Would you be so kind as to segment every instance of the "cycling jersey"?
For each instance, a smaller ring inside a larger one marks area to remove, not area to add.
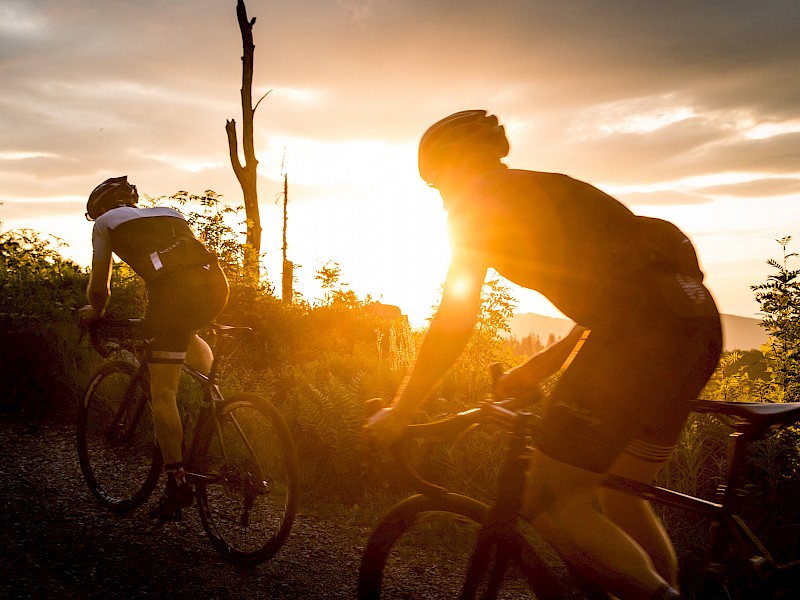
[[[564,314],[577,323],[590,326],[615,311],[620,283],[633,279],[640,280],[643,272],[651,273],[650,285],[661,289],[653,294],[670,298],[663,306],[691,314],[709,314],[702,286],[703,277],[692,245],[679,229],[666,221],[637,216],[615,199],[595,187],[564,175],[502,168],[475,179],[461,194],[464,199],[448,207],[450,236],[454,254],[482,261],[513,282],[542,293]],[[692,294],[701,298],[695,303]]]
[[[554,387],[544,414],[546,425],[538,448],[554,459],[603,473],[623,450],[645,460],[664,461],[680,433],[691,406],[717,364],[721,348],[721,331],[716,304],[706,288],[693,246],[678,228],[662,220],[638,217],[612,197],[590,185],[563,175],[501,168],[469,181],[447,208],[454,259],[492,267],[514,283],[540,292],[570,319],[590,329],[587,340]]]
[[[148,290],[148,304],[145,316],[145,328],[151,339],[148,349],[148,362],[183,362],[190,339],[194,332],[214,319],[227,302],[228,286],[225,277],[217,264],[216,256],[207,250],[195,237],[185,218],[180,212],[166,207],[144,208],[121,206],[108,211],[96,219],[93,231],[93,256],[92,277],[95,282],[109,281],[112,257],[112,253],[117,255],[145,280]]]
[[[215,262],[216,258],[195,238],[184,216],[176,210],[165,207],[146,208],[142,209],[128,206],[122,206],[104,213],[96,220],[93,232],[93,247],[94,251],[93,268],[97,270],[96,276],[102,279],[104,269],[110,266],[112,252],[116,254],[147,282],[151,283],[168,272],[192,266]]]

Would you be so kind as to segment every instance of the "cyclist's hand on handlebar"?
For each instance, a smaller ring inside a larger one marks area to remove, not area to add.
[[[94,321],[100,318],[101,314],[91,305],[85,305],[80,308],[76,311],[81,322],[89,322]]]
[[[496,399],[500,400],[518,396],[516,389],[519,387],[514,385],[513,381],[509,381],[508,375],[502,373],[494,382],[493,390]]]
[[[541,391],[538,380],[529,380],[519,366],[503,373],[499,364],[496,363],[490,367],[492,373],[493,383],[493,391],[496,400],[516,399],[514,404],[519,407],[523,407],[539,401],[541,397]]]
[[[495,379],[493,388],[494,394],[496,399],[501,400],[511,398],[516,398],[527,397],[540,391],[538,387],[540,381],[537,379],[530,379],[520,370],[520,366],[507,371]]]
[[[391,408],[383,408],[368,418],[364,428],[364,435],[368,441],[382,447],[388,447],[395,443],[402,435],[405,428],[409,423],[407,419],[401,416],[399,412]]]
[[[521,383],[519,375],[518,368],[513,368],[508,371],[504,372],[500,363],[492,363],[489,368],[493,383],[493,389],[494,395],[497,400],[501,400],[518,397],[529,393],[530,389],[529,385]]]

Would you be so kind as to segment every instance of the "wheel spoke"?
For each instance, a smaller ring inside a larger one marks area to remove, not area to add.
[[[226,559],[243,564],[254,564],[268,559],[280,548],[289,532],[296,510],[298,479],[297,461],[289,432],[279,413],[262,398],[249,394],[239,394],[217,408],[219,428],[215,430],[206,454],[202,459],[205,466],[205,483],[198,486],[201,517],[210,539]]]
[[[78,415],[77,440],[81,469],[91,491],[100,502],[113,510],[121,512],[132,509],[144,502],[153,490],[160,474],[160,455],[155,444],[151,415],[148,406],[149,391],[146,379],[138,374],[135,366],[125,361],[111,361],[101,366],[93,376],[85,393]]]

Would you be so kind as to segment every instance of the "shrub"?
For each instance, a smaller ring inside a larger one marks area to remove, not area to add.
[[[2,287],[3,307],[1,314],[19,316],[56,317],[83,303],[88,276],[84,269],[59,254],[58,249],[64,242],[52,236],[45,238],[29,229],[0,232],[0,280]]]

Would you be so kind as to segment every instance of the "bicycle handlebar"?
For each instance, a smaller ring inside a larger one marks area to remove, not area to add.
[[[410,440],[459,434],[474,426],[486,424],[495,424],[514,432],[521,427],[530,427],[533,415],[523,409],[541,397],[541,391],[537,389],[535,394],[525,398],[509,398],[495,401],[487,400],[480,403],[478,407],[466,410],[436,421],[422,424],[407,425],[401,438],[390,447],[391,455],[404,474],[422,494],[436,496],[449,493],[447,489],[427,481],[410,462],[406,452]],[[500,363],[492,363],[489,368],[493,383],[504,373]]]
[[[123,339],[136,337],[132,335],[140,329],[143,322],[142,318],[134,318],[122,319],[110,317],[103,317],[87,322],[81,322],[81,337],[88,331],[90,342],[93,347],[102,357],[107,358],[113,351],[107,347],[105,338],[116,338]]]

